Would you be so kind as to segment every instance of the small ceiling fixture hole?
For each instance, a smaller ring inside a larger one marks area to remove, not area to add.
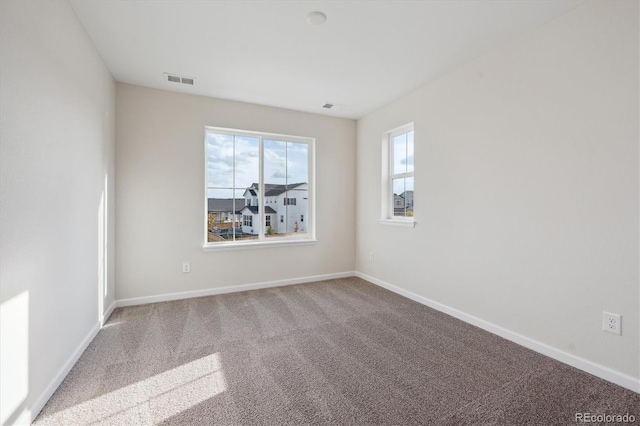
[[[321,25],[325,23],[327,19],[326,15],[322,12],[318,11],[314,11],[310,13],[309,13],[307,17],[307,20],[309,24],[314,25]]]

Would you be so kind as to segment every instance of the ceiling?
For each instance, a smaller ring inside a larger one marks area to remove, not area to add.
[[[584,0],[573,0],[383,1],[321,1],[155,0],[69,0],[116,81],[155,88],[247,102],[354,119],[360,118],[409,92],[543,24],[580,4]],[[313,11],[323,11],[327,17],[325,25],[315,26],[307,23],[307,15]],[[196,79],[193,86],[168,82],[164,72]],[[336,104],[332,109],[321,108],[326,103]]]

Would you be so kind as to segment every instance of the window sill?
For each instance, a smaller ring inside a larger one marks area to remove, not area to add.
[[[295,246],[313,245],[317,244],[317,239],[295,239],[297,240],[277,241],[244,242],[233,242],[225,243],[227,242],[215,243],[205,243],[203,246],[203,251],[207,252],[212,251],[227,251],[232,250],[255,249],[272,247]]]
[[[417,223],[413,220],[412,220],[390,219],[379,219],[379,223],[382,225],[388,226],[407,227],[414,228],[416,224]]]

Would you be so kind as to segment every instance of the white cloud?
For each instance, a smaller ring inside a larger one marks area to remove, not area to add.
[[[280,170],[276,170],[271,176],[273,178],[289,178],[292,176],[289,174],[287,175]]]
[[[224,135],[207,133],[207,164],[208,186],[219,188],[236,188],[236,194],[253,183],[259,181],[259,138],[243,137],[234,137],[230,135]],[[308,148],[306,144],[268,140],[264,140],[264,175],[267,183],[278,184],[308,182]]]

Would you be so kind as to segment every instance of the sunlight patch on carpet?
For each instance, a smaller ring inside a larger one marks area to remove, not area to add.
[[[73,418],[82,418],[93,424],[132,423],[143,424],[150,420],[157,422],[165,420],[206,400],[226,391],[227,387],[221,364],[219,353],[215,353],[194,361],[186,363],[172,369],[75,405],[52,416],[65,421],[65,424],[73,424]]]

